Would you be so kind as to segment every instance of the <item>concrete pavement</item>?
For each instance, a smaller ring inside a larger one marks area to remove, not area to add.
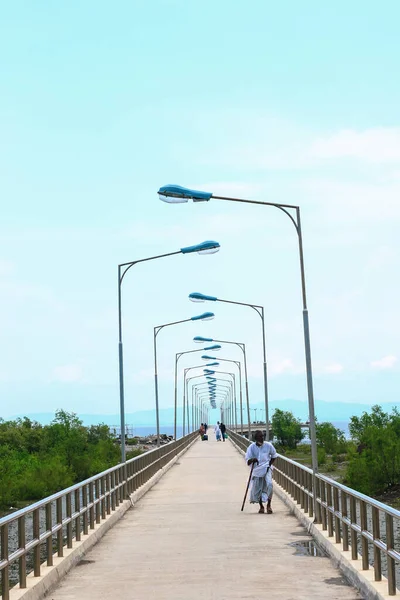
[[[333,567],[328,558],[299,555],[291,543],[312,540],[276,496],[273,500],[274,515],[259,515],[257,506],[247,503],[243,514],[240,510],[249,471],[242,457],[229,441],[216,443],[210,430],[210,441],[196,443],[135,507],[126,514],[61,582],[58,588],[47,596],[55,600],[145,600],[151,597],[161,600],[237,599],[300,600],[353,600],[362,598],[357,591],[348,586],[338,570]]]

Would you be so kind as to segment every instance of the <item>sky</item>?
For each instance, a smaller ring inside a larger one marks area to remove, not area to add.
[[[169,205],[158,201],[159,186],[174,183],[223,195],[299,205],[302,219],[316,409],[319,401],[369,403],[398,402],[400,382],[399,350],[400,182],[400,96],[398,27],[400,6],[396,0],[322,2],[318,0],[240,1],[191,0],[30,2],[2,2],[0,18],[0,328],[0,416],[48,412],[61,408],[80,413],[119,413],[118,368],[117,264],[170,252],[208,239],[220,242],[221,252],[209,256],[178,255],[133,266],[124,280],[122,294],[126,409],[129,413],[154,407],[153,326],[189,318],[208,309],[215,313],[214,321],[185,323],[163,329],[158,336],[160,407],[172,406],[175,353],[196,348],[191,339],[197,335],[246,343],[251,403],[258,404],[263,398],[261,323],[253,309],[222,303],[192,304],[187,295],[195,291],[229,300],[264,305],[268,360],[268,386],[271,400],[307,400],[297,235],[291,221],[278,209],[212,200],[208,203]],[[226,344],[219,355],[230,360],[241,360],[239,348]],[[180,360],[181,369],[197,365],[191,353]]]

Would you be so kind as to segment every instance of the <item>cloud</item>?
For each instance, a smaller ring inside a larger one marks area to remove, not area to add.
[[[344,368],[342,364],[336,363],[332,363],[327,365],[321,370],[325,373],[330,374],[337,374],[342,372]]]
[[[313,142],[310,151],[310,157],[317,159],[346,159],[350,158],[360,160],[369,163],[381,164],[384,163],[400,163],[400,128],[373,128],[360,132],[353,130],[342,130],[328,137],[322,137]]]
[[[82,368],[78,365],[62,365],[54,368],[52,375],[52,381],[58,381],[64,383],[68,383],[82,381],[83,377],[83,373]]]
[[[375,361],[371,361],[370,366],[374,369],[384,370],[385,369],[390,369],[394,367],[394,366],[397,362],[397,358],[393,355],[389,355]]]
[[[295,365],[291,359],[286,358],[276,361],[271,361],[269,368],[269,374],[272,376],[276,375],[280,375],[289,373],[290,374],[299,374],[304,372],[304,368]]]

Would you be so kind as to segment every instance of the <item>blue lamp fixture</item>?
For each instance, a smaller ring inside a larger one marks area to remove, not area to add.
[[[193,338],[193,341],[196,343],[206,343],[215,341],[213,339],[200,336],[197,336]]]
[[[212,193],[202,191],[198,191],[187,188],[177,185],[167,185],[160,187],[158,192],[160,199],[165,202],[171,204],[187,203],[189,199],[191,199],[196,202],[199,201],[208,201],[212,197]]]
[[[196,252],[199,254],[212,254],[218,252],[220,248],[220,243],[210,240],[193,246],[186,247],[181,249],[181,254],[186,254]]]
[[[210,361],[211,359],[211,361],[216,360],[216,357],[211,356],[207,355],[202,355],[201,358],[206,361]]]
[[[204,348],[205,351],[213,351],[215,352],[220,350],[221,349],[221,345],[217,344],[210,346]]]
[[[200,315],[196,316],[195,316],[190,319],[193,321],[202,320],[202,321],[215,319],[214,318],[215,316],[215,314],[211,312],[206,312]]]
[[[195,292],[190,294],[189,295],[189,299],[193,302],[200,302],[211,301],[215,302],[219,299],[218,298],[214,296],[202,294],[202,293]]]

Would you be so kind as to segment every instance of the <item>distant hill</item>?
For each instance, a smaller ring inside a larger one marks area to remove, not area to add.
[[[369,411],[372,405],[367,404],[315,401],[315,412],[319,422],[326,421],[348,421],[351,416],[359,416],[365,411]],[[308,406],[307,402],[288,399],[269,403],[270,419],[273,413],[276,408],[287,411],[291,411],[298,418],[304,420],[308,420]],[[79,413],[78,415],[85,425],[89,426],[103,423],[109,426],[118,426],[120,418],[118,414],[89,414]],[[154,425],[155,419],[155,415],[154,410],[147,410],[131,413],[126,413],[125,419],[126,425],[133,425],[137,427]],[[24,415],[16,415],[12,418],[22,417],[26,416],[43,424],[49,424],[54,418],[54,413],[32,413]],[[169,426],[173,425],[174,417],[174,408],[160,409],[160,425]],[[391,403],[382,403],[381,405],[386,412],[391,412],[392,408],[399,407],[399,404]],[[251,404],[251,408],[263,409],[264,405],[262,401],[255,404]],[[178,407],[178,421],[182,421],[182,407]],[[252,421],[255,413],[251,412]],[[256,417],[264,416],[263,412]]]

